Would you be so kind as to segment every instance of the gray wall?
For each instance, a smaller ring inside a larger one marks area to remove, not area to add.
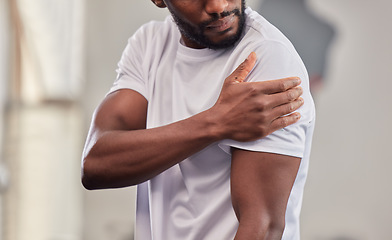
[[[392,97],[390,93],[392,70],[391,49],[392,35],[390,24],[392,17],[389,13],[392,9],[392,2],[388,0],[366,1],[342,0],[332,0],[328,1],[314,0],[309,2],[311,7],[337,27],[337,38],[332,48],[326,82],[323,90],[316,96],[317,112],[317,126],[314,139],[312,159],[304,203],[303,220],[303,239],[333,239],[333,237],[345,236],[349,239],[392,239],[392,230],[389,225],[392,214],[392,189],[389,185],[392,181],[390,170],[392,166],[392,154],[390,150],[392,129]]]
[[[8,85],[6,80],[10,74],[9,68],[10,68],[9,60],[8,62],[10,43],[10,34],[9,23],[8,19],[9,15],[7,11],[9,5],[4,1],[0,1],[0,32],[2,33],[0,36],[0,52],[3,54],[0,54],[0,133],[2,132],[3,122],[3,117],[4,109],[6,102],[6,97]],[[1,153],[2,140],[0,137],[0,155]]]
[[[4,179],[4,172],[2,171],[4,168],[3,161],[3,138],[2,134],[4,130],[4,112],[6,101],[6,91],[7,87],[6,80],[9,75],[8,67],[9,67],[7,60],[8,54],[9,44],[8,31],[9,33],[8,20],[8,13],[6,12],[7,6],[5,1],[0,1],[0,32],[2,33],[0,36],[0,52],[4,54],[0,54],[0,179]],[[1,238],[2,229],[3,223],[3,213],[4,211],[2,206],[3,198],[3,181],[0,180],[0,240]]]

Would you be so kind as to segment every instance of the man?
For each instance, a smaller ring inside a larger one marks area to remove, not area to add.
[[[155,5],[162,8],[167,7],[172,15],[163,22],[151,22],[141,27],[129,41],[119,64],[117,79],[109,93],[95,112],[83,156],[83,185],[88,189],[116,188],[138,184],[135,236],[136,240],[163,239],[187,239],[191,240],[216,239],[299,239],[299,214],[307,168],[314,122],[314,105],[309,92],[308,77],[302,62],[289,41],[263,18],[249,8],[245,9],[245,0],[153,0]]]

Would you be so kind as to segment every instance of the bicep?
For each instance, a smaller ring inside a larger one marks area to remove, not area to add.
[[[275,222],[284,224],[284,218],[287,204],[290,193],[297,174],[301,159],[299,158],[270,153],[260,152],[255,152],[238,149],[233,149],[232,156],[231,183],[231,190],[233,207],[240,222],[240,224],[247,221],[260,224],[270,224]]]
[[[97,109],[94,115],[93,122],[94,126],[102,131],[123,130],[132,130],[143,129],[146,127],[147,105],[147,101],[142,95],[137,92],[133,90],[127,89],[123,89],[114,92],[108,95],[103,101]]]
[[[141,129],[146,129],[147,101],[142,95],[135,91],[128,89],[122,89],[124,90],[119,90],[112,93],[107,96],[98,107],[94,113],[84,150],[84,157],[89,152],[97,140],[104,134],[111,131],[125,131]]]

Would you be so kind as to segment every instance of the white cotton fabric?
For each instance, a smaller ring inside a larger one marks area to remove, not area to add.
[[[274,27],[257,13],[247,8],[246,28],[242,39],[235,47],[223,50],[193,49],[183,46],[180,42],[180,33],[170,16],[163,22],[151,22],[143,26],[131,37],[119,63],[118,76],[110,92],[125,88],[135,90],[144,96],[148,101],[147,128],[159,127],[192,116],[213,106],[218,98],[224,79],[254,50],[258,57],[257,64],[246,81],[261,81],[296,76],[302,79],[303,96],[305,103],[299,111],[303,117],[299,122],[257,141],[244,143],[228,140],[213,144],[150,180],[138,186],[135,236],[135,240],[226,240],[233,239],[238,226],[238,222],[231,204],[230,187],[230,166],[231,162],[230,147],[288,155],[302,158],[301,165],[289,199],[286,215],[286,224],[283,240],[299,240],[299,220],[303,191],[307,173],[315,116],[314,104],[309,91],[308,75],[302,62],[291,43]]]

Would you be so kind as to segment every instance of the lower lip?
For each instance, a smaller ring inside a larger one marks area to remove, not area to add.
[[[222,24],[210,26],[206,26],[208,27],[205,29],[220,32],[222,32],[230,28],[232,25],[235,19],[235,15],[230,15],[232,16],[227,16],[226,19],[223,20]]]

